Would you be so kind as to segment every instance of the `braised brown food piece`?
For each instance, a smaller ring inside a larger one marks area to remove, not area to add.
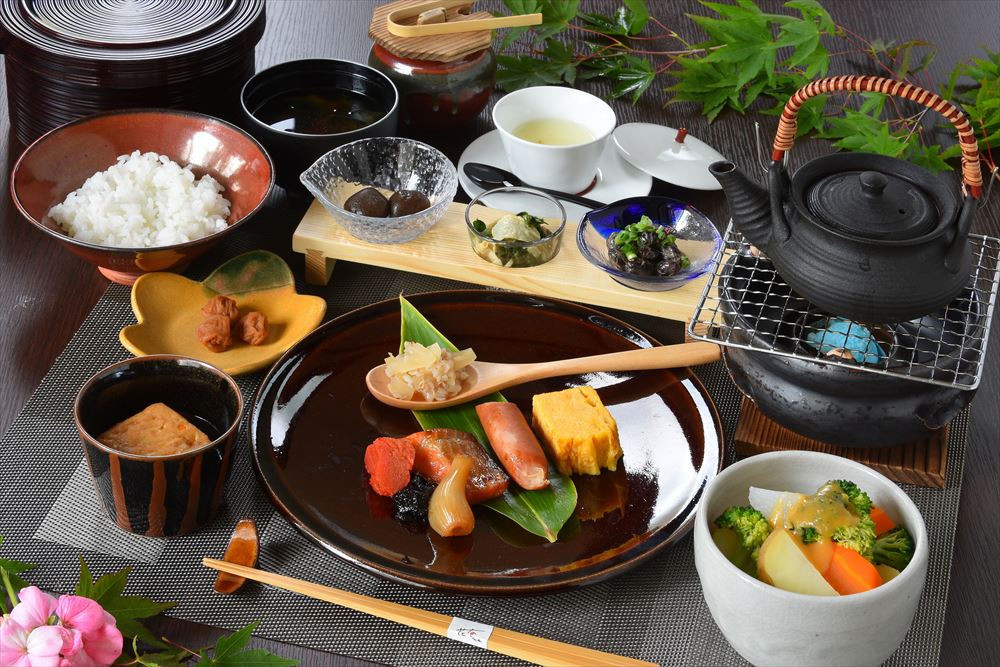
[[[344,204],[344,208],[348,211],[357,214],[372,217],[387,217],[389,214],[389,202],[383,194],[374,188],[367,187],[360,190],[347,199]]]
[[[219,314],[214,314],[206,317],[206,319],[198,326],[197,333],[198,340],[209,350],[215,352],[224,352],[232,345],[231,324],[229,317]]]
[[[268,322],[267,318],[263,313],[256,311],[252,311],[245,314],[238,322],[238,335],[241,340],[251,345],[259,345],[266,341],[268,334]]]
[[[418,191],[410,190],[400,190],[392,195],[389,201],[390,210],[389,215],[392,217],[399,217],[416,213],[424,210],[430,207],[431,203],[427,196]]]
[[[217,295],[210,300],[202,309],[203,314],[207,316],[216,315],[223,315],[227,317],[231,323],[235,323],[239,317],[239,312],[235,300],[222,295]]]

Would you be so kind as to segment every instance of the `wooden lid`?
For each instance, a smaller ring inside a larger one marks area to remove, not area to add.
[[[490,47],[492,40],[491,31],[481,31],[455,34],[405,38],[391,34],[386,27],[386,17],[392,11],[425,3],[428,0],[395,0],[397,1],[375,7],[369,29],[369,35],[372,40],[395,55],[407,58],[440,62],[449,62]],[[489,12],[479,11],[468,14],[459,14],[458,8],[447,10],[447,21],[452,22],[473,19],[483,19],[493,17]],[[401,23],[415,23],[416,18],[401,21]]]

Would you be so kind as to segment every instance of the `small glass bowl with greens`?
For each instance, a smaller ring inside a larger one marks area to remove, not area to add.
[[[664,291],[681,287],[705,273],[722,251],[722,238],[712,221],[692,206],[670,198],[658,196],[643,196],[624,199],[587,213],[578,228],[577,243],[584,258],[607,273],[614,280],[628,287],[646,291]]]
[[[465,218],[473,250],[483,259],[499,266],[514,268],[537,266],[551,260],[558,253],[566,221],[566,210],[556,199],[540,191],[523,187],[505,187],[487,191],[474,198],[465,210]]]

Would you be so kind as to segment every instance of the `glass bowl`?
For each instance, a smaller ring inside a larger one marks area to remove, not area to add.
[[[456,194],[458,181],[455,167],[445,155],[429,145],[409,139],[393,137],[374,137],[355,141],[336,148],[322,156],[300,176],[300,180],[343,228],[354,237],[367,242],[383,244],[403,243],[413,240],[428,230],[441,219]],[[428,209],[406,216],[378,218],[351,213],[341,206],[360,186],[371,186],[384,191],[415,190],[424,193],[432,203]]]
[[[704,274],[721,251],[722,239],[713,222],[700,211],[680,201],[665,197],[647,196],[624,199],[587,213],[581,222],[576,235],[580,251],[588,261],[608,273],[611,278],[628,287],[645,291],[665,291],[675,289]],[[629,273],[614,266],[608,257],[607,239],[610,234],[638,221],[645,214],[655,223],[672,227],[677,247],[688,256],[691,266],[671,276],[646,276]]]
[[[511,268],[521,268],[541,265],[551,260],[558,253],[566,221],[566,212],[562,204],[552,197],[540,191],[524,187],[503,187],[484,192],[474,198],[466,208],[465,218],[473,251],[481,258],[496,265]],[[508,211],[517,214],[524,212],[545,220],[550,235],[533,241],[498,240],[478,229],[475,224],[479,220],[490,226]],[[489,199],[489,209],[485,202]]]

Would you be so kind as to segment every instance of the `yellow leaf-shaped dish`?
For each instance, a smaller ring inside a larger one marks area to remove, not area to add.
[[[119,335],[122,345],[135,355],[174,354],[195,358],[212,364],[233,375],[248,373],[266,368],[294,344],[319,325],[326,311],[326,302],[321,298],[296,293],[289,268],[280,258],[266,251],[253,251],[225,263],[203,282],[197,282],[173,273],[159,272],[142,275],[133,286],[130,302],[138,323],[123,328]],[[235,300],[241,313],[257,310],[268,318],[269,328],[267,340],[261,345],[253,346],[236,339],[230,349],[220,353],[211,352],[199,342],[195,331],[204,319],[201,309],[212,297],[222,292]]]

